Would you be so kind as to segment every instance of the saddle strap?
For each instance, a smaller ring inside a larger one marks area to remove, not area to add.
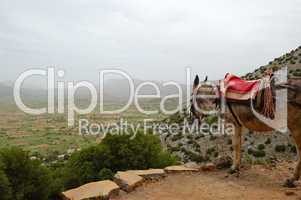
[[[242,125],[240,122],[238,117],[235,113],[230,103],[231,102],[227,102],[228,107],[231,113],[231,114],[238,125],[241,127]]]

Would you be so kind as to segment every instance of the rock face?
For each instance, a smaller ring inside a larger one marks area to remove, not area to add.
[[[172,173],[185,172],[196,172],[200,170],[195,168],[190,168],[183,165],[177,165],[175,166],[170,166],[165,168],[164,170],[168,173]]]
[[[128,172],[130,171],[126,172],[117,172],[114,177],[114,181],[119,185],[121,189],[127,192],[131,192],[132,191],[138,186],[142,184],[143,180],[144,179],[140,176],[132,172]]]
[[[105,200],[110,198],[113,196],[118,195],[119,191],[119,186],[115,183],[111,181],[107,180],[106,181],[102,181],[89,183],[81,186],[77,188],[66,191],[62,193],[63,199],[68,200],[79,200],[96,199],[100,199]]]
[[[165,171],[162,169],[149,169],[147,170],[132,170],[126,171],[132,173],[133,173],[144,178],[145,179],[149,179],[147,180],[152,179],[150,180],[155,179],[159,179],[165,177],[166,175]]]

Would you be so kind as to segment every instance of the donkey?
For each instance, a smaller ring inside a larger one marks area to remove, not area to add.
[[[248,104],[237,102],[227,102],[224,115],[226,121],[233,123],[235,127],[235,132],[232,139],[233,149],[234,149],[233,162],[232,166],[230,170],[231,173],[239,172],[240,167],[241,163],[241,151],[242,139],[241,139],[243,132],[247,130],[251,131],[260,132],[269,132],[274,130],[265,124],[260,120],[256,117],[252,111],[250,104]],[[300,154],[301,150],[301,80],[289,80],[286,84],[282,85],[283,88],[287,88],[288,93],[287,118],[288,120],[287,125],[290,132],[296,144],[297,150],[298,160],[297,165],[295,168],[293,176],[285,181],[284,186],[289,187],[293,187],[295,186],[294,182],[300,178],[301,168],[301,158]],[[192,99],[196,98],[195,99],[195,103],[191,103],[191,112],[195,118],[201,121],[205,115],[194,106],[198,106],[198,108],[205,109],[212,106],[217,107],[219,106],[221,96],[217,95],[215,99],[209,98],[211,99],[200,98],[196,97],[206,94],[205,93],[217,94],[213,87],[206,86],[205,90],[203,86],[207,79],[207,76],[205,81],[200,83],[198,75],[196,75],[193,85],[192,92]]]

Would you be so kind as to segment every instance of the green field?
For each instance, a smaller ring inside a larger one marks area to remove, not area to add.
[[[130,108],[121,114],[107,115],[94,112],[86,115],[76,116],[75,126],[70,128],[67,123],[67,115],[63,114],[55,114],[31,115],[21,112],[12,105],[3,107],[3,103],[0,109],[0,148],[13,146],[17,146],[29,151],[33,155],[40,155],[44,157],[55,155],[65,154],[69,150],[75,150],[81,148],[83,148],[102,141],[100,136],[83,136],[79,135],[78,126],[78,119],[88,119],[90,123],[100,123],[105,124],[116,123],[122,118],[130,123],[138,123],[143,121],[143,119],[151,119],[160,120],[165,117],[163,114],[147,115],[140,113],[134,106],[130,106]],[[158,107],[158,103],[152,103],[149,102],[142,105],[144,109],[154,109]],[[106,110],[120,108],[120,105],[115,104],[106,105]]]

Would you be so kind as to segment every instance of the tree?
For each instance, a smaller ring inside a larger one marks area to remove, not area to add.
[[[9,182],[9,181],[6,175],[3,171],[4,170],[0,170],[0,195],[1,193],[0,198],[0,200],[10,200],[12,199],[11,188]]]
[[[36,160],[30,160],[28,153],[18,148],[11,148],[9,149],[4,149],[0,151],[0,160],[3,165],[3,170],[11,187],[12,199],[17,200],[33,200],[37,199],[44,200],[48,199],[50,191],[48,186],[51,185],[51,179],[49,170],[46,167],[42,166],[40,162]],[[1,178],[4,180],[5,184],[5,178]]]
[[[107,135],[105,139],[98,145],[87,148],[72,155],[65,168],[65,188],[73,188],[91,181],[102,180],[106,178],[110,179],[116,171],[123,171],[131,169],[136,169],[159,168],[174,164],[177,162],[177,158],[162,149],[159,138],[155,135],[138,133],[133,139],[131,135]]]

